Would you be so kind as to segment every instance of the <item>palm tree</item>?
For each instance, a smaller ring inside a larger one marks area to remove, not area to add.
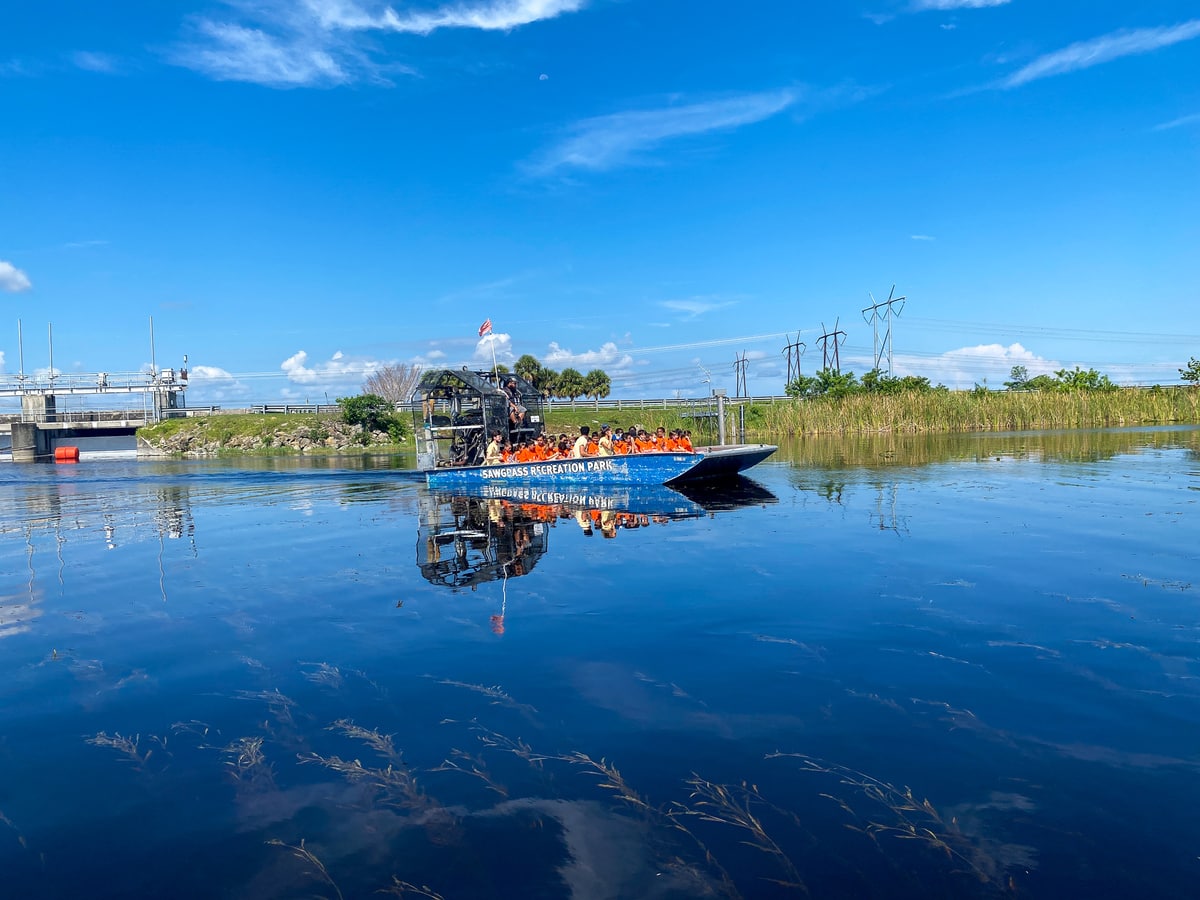
[[[585,394],[585,387],[584,376],[577,370],[573,368],[566,368],[559,375],[557,382],[556,395],[573,401],[579,396]]]
[[[593,398],[596,402],[597,409],[599,399],[607,397],[611,389],[611,379],[603,370],[593,369],[584,378],[584,394]]]

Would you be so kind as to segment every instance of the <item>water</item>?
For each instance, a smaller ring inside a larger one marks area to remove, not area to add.
[[[267,460],[160,463],[92,460],[75,466],[0,466],[0,895],[16,897],[366,897],[382,895],[465,897],[987,897],[1193,897],[1200,868],[1200,679],[1200,431],[1163,430],[797,441],[732,489],[585,498],[589,509],[431,495],[413,475],[386,462]]]

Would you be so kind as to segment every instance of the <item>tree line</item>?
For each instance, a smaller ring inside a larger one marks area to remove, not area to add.
[[[824,369],[811,376],[799,376],[784,387],[788,396],[800,398],[830,397],[835,398],[856,394],[888,395],[949,390],[943,384],[934,385],[924,376],[892,376],[876,368],[859,377],[855,373]],[[516,362],[512,370],[534,386],[544,397],[574,400],[583,397],[599,400],[610,396],[612,384],[610,376],[601,369],[593,369],[585,374],[570,366],[560,371],[544,366],[532,355],[524,354]],[[1010,371],[1010,378],[1002,384],[1009,391],[1114,391],[1119,388],[1109,377],[1092,368],[1059,369],[1052,375],[1046,374],[1030,377],[1026,366],[1016,365]],[[421,367],[400,363],[380,368],[365,380],[362,394],[382,398],[392,404],[408,402],[421,376]],[[1181,379],[1193,386],[1200,386],[1200,360],[1192,356],[1186,367],[1179,369]],[[975,392],[987,392],[986,385],[976,384]],[[510,369],[502,364],[497,367],[502,374],[510,373]]]
[[[852,371],[842,372],[826,368],[811,376],[799,376],[784,388],[788,396],[800,398],[830,397],[834,399],[856,394],[889,395],[949,390],[944,384],[933,385],[928,378],[920,376],[891,376],[876,368],[864,374],[860,380]],[[1093,368],[1058,369],[1053,375],[1046,374],[1030,377],[1025,366],[1012,366],[1009,380],[1004,382],[1005,389],[1011,391],[1075,392],[1085,391],[1109,392],[1118,390],[1118,386],[1106,375]],[[1200,362],[1192,358],[1187,369],[1180,369],[1182,379],[1195,385],[1200,379]],[[989,393],[987,384],[975,384],[974,393]]]
[[[544,397],[574,400],[583,397],[599,400],[610,396],[612,384],[610,376],[602,369],[592,369],[585,374],[570,366],[560,371],[544,366],[533,355],[525,354],[518,359],[512,369],[502,363],[496,367],[500,374],[516,373],[534,386]],[[364,381],[362,389],[364,395],[380,397],[394,404],[409,402],[423,371],[419,366],[399,363],[379,368]]]

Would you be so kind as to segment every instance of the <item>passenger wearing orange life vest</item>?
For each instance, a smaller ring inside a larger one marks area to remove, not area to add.
[[[639,453],[652,452],[657,449],[654,441],[643,428],[638,433],[634,441],[634,445],[635,451]]]

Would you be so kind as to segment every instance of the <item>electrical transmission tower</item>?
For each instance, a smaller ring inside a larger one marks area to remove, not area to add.
[[[749,397],[746,385],[746,368],[747,364],[746,353],[744,350],[740,356],[735,356],[734,368],[735,374],[735,397]]]
[[[832,332],[826,330],[822,322],[823,333],[817,341],[821,344],[823,356],[823,369],[827,370],[831,368],[840,375],[840,366],[839,347],[845,340],[846,332],[839,330],[838,325],[840,317],[835,322],[835,326]]]
[[[795,341],[789,341],[782,352],[786,356],[787,364],[787,374],[785,385],[790,384],[801,376],[801,360],[807,345],[799,339],[801,332],[797,332]]]
[[[887,375],[892,376],[893,360],[891,318],[893,314],[898,317],[904,308],[906,296],[894,297],[895,285],[894,283],[887,300],[882,302],[875,302],[872,294],[868,293],[873,304],[862,310],[864,320],[873,327],[874,368],[880,371],[883,356],[886,351],[887,367]],[[884,325],[884,334],[881,342],[879,334],[879,322],[882,317]],[[893,309],[894,304],[899,304],[899,308]],[[870,313],[869,319],[866,313]]]

